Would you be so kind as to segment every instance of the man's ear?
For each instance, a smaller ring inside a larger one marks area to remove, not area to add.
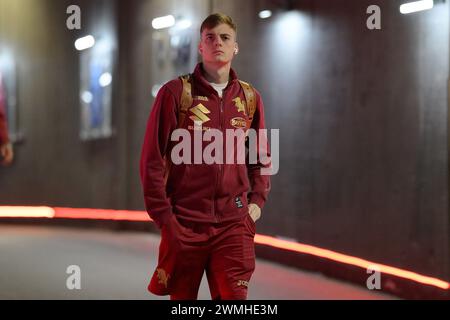
[[[200,55],[202,55],[202,51],[203,49],[201,43],[201,41],[198,45],[198,51]]]
[[[234,54],[238,54],[239,50],[238,44],[236,42],[235,47]]]

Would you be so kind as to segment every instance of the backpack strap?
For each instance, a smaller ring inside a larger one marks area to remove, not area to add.
[[[246,132],[250,129],[255,111],[256,111],[256,101],[255,92],[252,86],[248,83],[241,80],[239,80],[239,82],[244,92],[246,102],[247,112],[248,118],[246,126]]]
[[[181,128],[183,125],[185,117],[186,117],[187,111],[192,105],[193,101],[192,92],[192,87],[191,83],[192,81],[192,77],[190,73],[179,77],[182,82],[182,90],[180,100],[180,105],[178,111],[178,121],[177,128]],[[172,163],[170,157],[165,157],[165,168],[164,179],[166,186],[168,178],[171,169]]]
[[[181,128],[184,122],[185,117],[187,113],[187,110],[191,107],[193,102],[192,91],[192,79],[191,74],[185,74],[187,75],[180,76],[180,78],[182,82],[182,91],[180,101],[180,107],[178,115],[178,128]]]

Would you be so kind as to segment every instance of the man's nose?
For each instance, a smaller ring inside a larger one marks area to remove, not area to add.
[[[216,36],[214,40],[214,46],[222,45],[222,43],[223,43],[221,38],[219,37],[221,36]]]

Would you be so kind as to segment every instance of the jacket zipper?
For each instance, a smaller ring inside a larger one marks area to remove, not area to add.
[[[213,215],[215,219],[215,222],[219,222],[219,218],[216,212],[216,195],[218,182],[222,180],[222,164],[218,164],[218,170],[216,174],[216,179],[214,188],[213,199],[213,205],[212,209]],[[220,105],[219,121],[220,127],[220,129],[223,133],[223,99],[219,97]]]

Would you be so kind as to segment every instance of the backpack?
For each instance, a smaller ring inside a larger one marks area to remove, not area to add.
[[[178,128],[182,127],[188,108],[192,107],[193,99],[191,89],[191,74],[187,74],[179,77],[181,79],[183,86],[182,92],[180,100],[180,107],[178,115]],[[245,104],[248,117],[245,130],[246,131],[250,128],[256,108],[256,103],[255,94],[254,90],[250,84],[241,80],[238,80],[244,92],[246,102]]]
[[[180,99],[180,107],[178,111],[178,121],[177,128],[181,128],[183,126],[186,114],[188,109],[192,106],[193,102],[192,91],[192,74],[187,74],[179,77],[182,82],[182,91]],[[251,126],[254,114],[256,110],[256,103],[255,92],[253,88],[249,83],[239,80],[239,82],[244,92],[245,100],[246,112],[248,116],[248,120],[246,122],[246,126],[245,131],[247,131]],[[165,157],[165,169],[164,180],[167,186],[167,181],[170,171],[172,163],[170,160],[170,157]]]

